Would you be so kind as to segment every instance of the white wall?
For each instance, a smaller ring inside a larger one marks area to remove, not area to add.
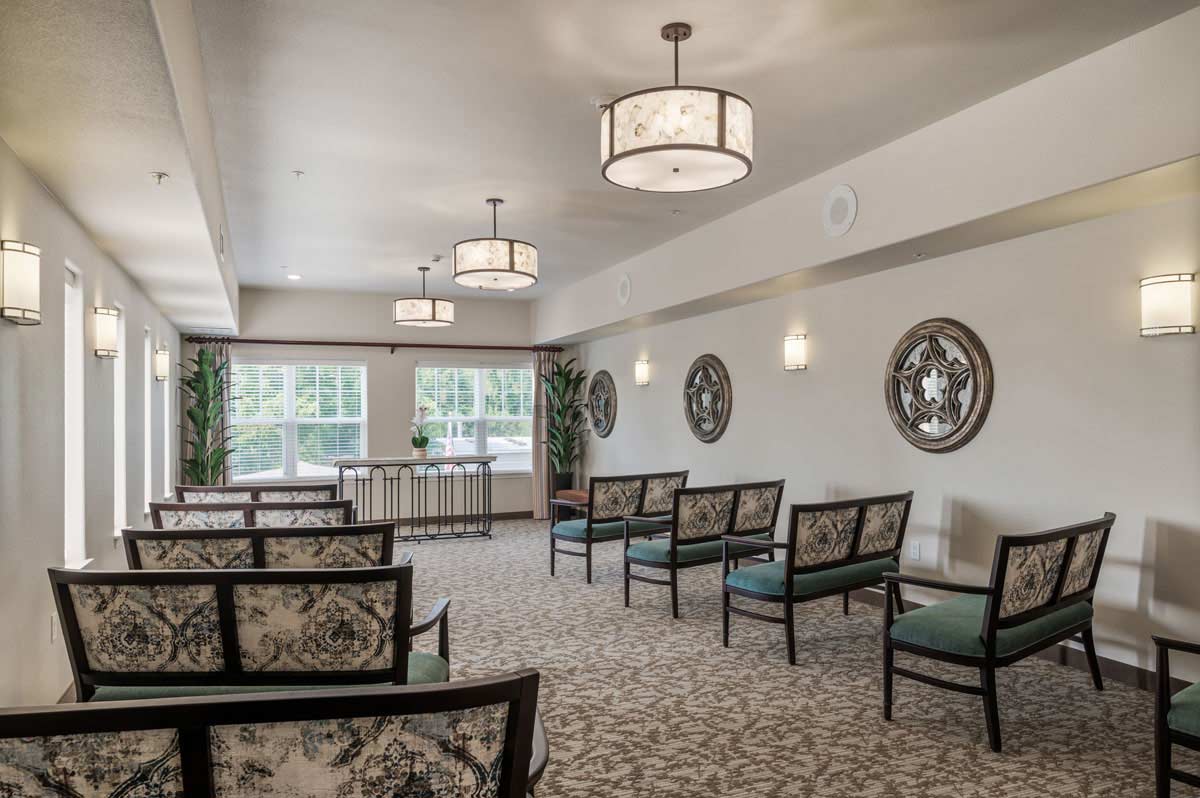
[[[0,614],[6,638],[0,649],[0,705],[55,702],[71,681],[62,639],[50,641],[54,603],[44,567],[63,565],[64,342],[63,337],[64,264],[67,259],[82,273],[85,321],[84,392],[85,407],[86,555],[93,560],[91,568],[124,568],[124,557],[113,534],[113,362],[94,358],[92,307],[119,303],[125,310],[127,337],[126,365],[127,511],[131,524],[143,520],[143,329],[150,326],[156,345],[179,351],[178,333],[130,278],[98,248],[78,224],[0,140],[0,238],[21,240],[41,246],[41,326],[19,327],[0,321],[0,360],[5,374],[0,382],[0,505],[3,509],[0,531]],[[159,496],[171,487],[163,485],[161,391],[175,389],[157,383],[153,390],[153,486]]]
[[[367,293],[247,288],[241,289],[240,336],[244,338],[380,341],[530,346],[530,304],[519,300],[456,300],[456,322],[452,327],[439,329],[415,329],[392,324],[392,296]],[[368,453],[371,457],[404,456],[411,454],[410,420],[415,412],[415,367],[419,360],[489,363],[533,362],[531,352],[484,352],[429,349],[399,349],[393,354],[380,348],[319,348],[236,345],[233,356],[254,357],[336,359],[367,363]],[[496,475],[493,479],[493,512],[528,512],[533,504],[529,475]]]
[[[591,439],[585,464],[590,475],[690,468],[694,485],[785,477],[787,503],[915,490],[908,540],[921,542],[921,562],[903,561],[904,571],[938,573],[955,580],[986,582],[996,534],[1036,531],[1113,512],[1117,515],[1097,596],[1097,639],[1101,655],[1152,669],[1152,631],[1195,638],[1200,631],[1200,489],[1200,337],[1139,338],[1138,278],[1156,273],[1198,270],[1200,260],[1200,198],[1124,213],[906,267],[580,345],[580,357],[590,372],[607,368],[614,376],[620,397],[617,423],[609,439]],[[952,454],[925,454],[906,443],[892,426],[882,398],[885,362],[898,337],[914,323],[946,315],[973,327],[989,351],[996,375],[990,415],[978,438]],[[733,416],[723,439],[709,446],[696,441],[684,425],[680,395],[686,368],[705,351],[721,356],[733,381]],[[782,337],[793,332],[808,334],[809,371],[782,371]],[[633,386],[633,362],[650,359],[651,385]],[[1181,676],[1200,676],[1196,663],[1180,660]]]

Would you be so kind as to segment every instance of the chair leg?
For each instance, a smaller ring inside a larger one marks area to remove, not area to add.
[[[730,615],[729,609],[731,596],[728,592],[723,589],[722,594],[722,626],[723,648],[729,648],[729,637]]]
[[[850,595],[848,591],[843,594],[843,615],[848,617],[849,611],[849,605]]]
[[[989,742],[992,752],[1001,753],[1001,736],[995,674],[995,668],[990,666],[980,667],[981,685],[985,692],[983,697],[986,723]]]
[[[592,584],[592,545],[590,540],[585,543],[586,576],[586,584]]]
[[[785,632],[787,640],[787,652],[789,665],[796,665],[796,660],[794,630],[794,608],[791,601],[785,601],[784,608],[785,628]]]
[[[1171,742],[1165,730],[1161,729],[1156,722],[1155,737],[1155,772],[1156,798],[1171,798],[1171,777],[1172,757]]]
[[[1104,688],[1100,668],[1096,652],[1092,628],[1089,627],[1081,633],[1089,668],[1091,674],[1095,689],[1101,692]]]
[[[552,535],[550,538],[550,574],[553,578],[555,574],[555,554],[556,550],[555,543],[555,539]]]
[[[678,583],[677,572],[673,567],[670,572],[670,585],[672,609],[672,618],[679,618],[678,605]]]
[[[624,605],[627,609],[630,605],[630,570],[631,566],[628,560],[624,560]]]
[[[892,721],[894,651],[891,646],[890,637],[885,630],[883,645],[883,716],[885,721]]]

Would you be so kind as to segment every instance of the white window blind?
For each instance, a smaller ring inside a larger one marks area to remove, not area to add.
[[[362,457],[366,455],[366,368],[358,364],[302,363],[259,363],[238,361],[232,366],[231,410],[231,466],[233,479],[256,480],[336,476],[333,461],[344,457]]]
[[[532,464],[533,371],[526,366],[468,366],[419,364],[416,370],[416,407],[426,407],[431,422],[427,430],[431,457],[445,455],[452,450],[455,455],[490,454],[498,456],[492,468],[497,472],[530,472]]]

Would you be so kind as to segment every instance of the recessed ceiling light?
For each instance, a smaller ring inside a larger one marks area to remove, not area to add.
[[[295,281],[302,279],[302,275],[296,274],[288,274],[287,277],[288,280]]]

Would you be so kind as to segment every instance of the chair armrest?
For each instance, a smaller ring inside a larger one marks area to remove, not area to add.
[[[450,605],[450,598],[443,597],[436,601],[430,611],[421,622],[410,627],[409,635],[410,645],[413,638],[429,630],[435,625],[439,627],[438,642],[438,655],[449,664],[448,610]]]
[[[1186,653],[1200,655],[1200,643],[1195,643],[1153,635],[1152,638],[1157,647],[1169,650],[1174,650]]]
[[[724,535],[720,538],[723,542],[732,543],[764,549],[786,549],[788,544],[785,542],[780,542],[772,540],[766,540],[735,536],[737,535]]]
[[[552,505],[572,507],[586,507],[589,502],[555,498],[548,501]]]
[[[912,576],[891,572],[883,573],[883,578],[889,583],[910,585],[920,587],[935,589],[964,594],[981,595],[988,595],[994,592],[990,586],[982,586],[953,583],[937,580]]]

